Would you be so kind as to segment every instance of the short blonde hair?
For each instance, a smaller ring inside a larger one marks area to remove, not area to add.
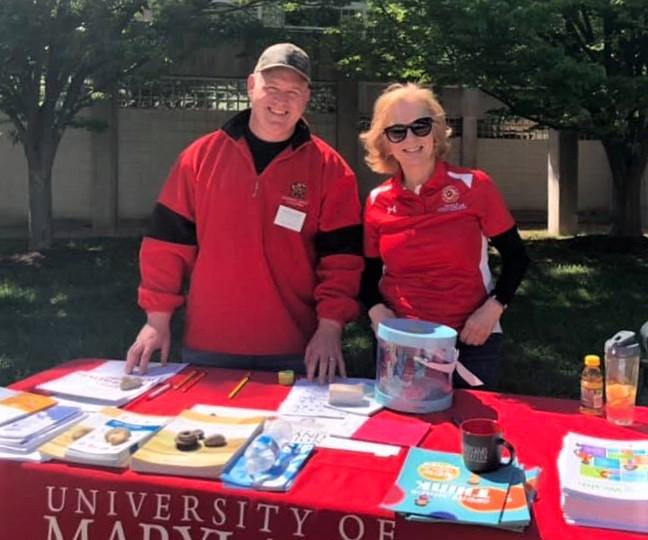
[[[417,101],[423,103],[434,120],[432,131],[435,143],[435,157],[444,158],[450,150],[450,141],[451,129],[447,127],[445,111],[432,91],[417,84],[411,83],[402,84],[396,83],[387,87],[374,104],[373,114],[369,130],[360,134],[360,139],[365,147],[366,153],[365,160],[369,167],[375,172],[383,174],[394,174],[400,169],[397,160],[389,152],[384,130],[387,126],[388,114],[395,103],[403,101]]]

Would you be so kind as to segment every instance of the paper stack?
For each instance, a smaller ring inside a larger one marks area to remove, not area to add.
[[[106,361],[95,368],[87,371],[77,371],[38,385],[38,390],[73,399],[81,403],[85,402],[118,407],[128,403],[146,392],[158,384],[173,376],[187,365],[182,363],[150,364],[146,375],[133,374],[127,375],[124,370],[124,361]]]
[[[170,422],[156,435],[134,454],[131,463],[131,469],[140,472],[216,479],[220,474],[243,450],[248,441],[260,431],[265,417],[217,416],[186,410]]]
[[[515,464],[502,467],[493,472],[476,474],[466,469],[461,454],[440,452],[414,447],[409,450],[396,482],[387,494],[380,506],[399,513],[409,520],[491,526],[521,532],[530,522],[530,498],[528,493],[540,470],[525,471]]]
[[[40,395],[21,391],[17,391],[2,387],[0,387],[0,426],[4,425],[36,412],[43,410],[55,404],[56,400],[50,397]]]
[[[568,433],[563,440],[563,444],[558,463],[561,488],[563,513],[567,522],[587,526],[643,532],[648,532],[648,440],[613,440],[592,437],[574,433]]]
[[[169,421],[169,417],[139,414],[114,408],[104,408],[99,412],[91,414],[61,434],[40,447],[39,451],[46,456],[70,462],[111,467],[127,467],[132,453],[151,437]]]
[[[10,423],[0,426],[0,458],[19,460],[42,461],[43,457],[36,451],[38,447],[68,428],[83,417],[83,413],[80,408],[60,405],[55,405],[42,411],[37,412]]]
[[[373,414],[382,409],[383,405],[377,402],[374,396],[375,381],[369,379],[350,378],[346,379],[336,379],[337,383],[344,382],[346,386],[355,386],[363,388],[364,397],[352,405],[330,405],[329,385],[322,385],[315,381],[308,381],[302,378],[296,382],[286,398],[279,407],[279,413],[283,415],[310,416],[336,418],[344,418],[349,414],[354,414],[368,416]]]

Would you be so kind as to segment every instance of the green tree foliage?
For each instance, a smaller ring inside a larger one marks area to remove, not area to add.
[[[0,5],[0,110],[7,115],[13,125],[15,139],[23,145],[29,172],[29,210],[31,243],[34,248],[47,247],[51,241],[51,170],[59,144],[66,127],[72,124],[78,112],[100,97],[120,76],[136,69],[147,61],[155,41],[151,25],[144,16],[145,3],[140,0],[73,1],[39,0],[4,0]]]
[[[366,17],[343,30],[345,37],[342,63],[350,72],[389,79],[405,79],[442,84],[455,83],[479,88],[502,101],[513,114],[531,119],[551,128],[575,130],[581,134],[602,140],[613,176],[612,234],[618,236],[636,236],[641,234],[640,196],[642,179],[648,158],[648,5],[645,0],[403,0],[369,0]]]
[[[122,80],[134,77],[149,78],[189,51],[204,44],[214,45],[220,39],[227,39],[256,21],[250,9],[260,2],[245,1],[225,3],[214,0],[1,0],[0,5],[0,112],[4,113],[12,124],[14,140],[22,144],[28,165],[30,245],[36,249],[49,247],[52,237],[52,198],[51,171],[60,141],[68,126],[99,127],[77,116],[80,111],[113,92]]]

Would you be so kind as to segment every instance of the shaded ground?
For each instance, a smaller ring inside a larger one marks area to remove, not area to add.
[[[587,236],[565,239],[544,239],[526,232],[528,248],[534,263],[516,298],[505,315],[505,359],[501,387],[504,391],[538,395],[576,397],[582,358],[587,353],[602,353],[603,341],[621,329],[637,330],[648,317],[648,239],[622,242],[602,236]],[[0,386],[67,359],[85,356],[122,358],[144,318],[136,305],[138,239],[92,239],[58,241],[53,249],[40,253],[27,253],[24,240],[0,240]],[[372,338],[365,319],[347,329],[344,347],[351,375],[372,376],[374,368]],[[174,353],[177,359],[181,319],[179,315],[175,320]]]

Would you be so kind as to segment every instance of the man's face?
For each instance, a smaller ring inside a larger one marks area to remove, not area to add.
[[[255,135],[261,139],[270,142],[274,142],[286,140],[292,135],[296,124],[303,114],[310,97],[310,90],[308,84],[302,77],[292,70],[287,68],[274,68],[263,72],[251,74],[248,78],[247,87],[252,109],[250,121],[250,128]]]

